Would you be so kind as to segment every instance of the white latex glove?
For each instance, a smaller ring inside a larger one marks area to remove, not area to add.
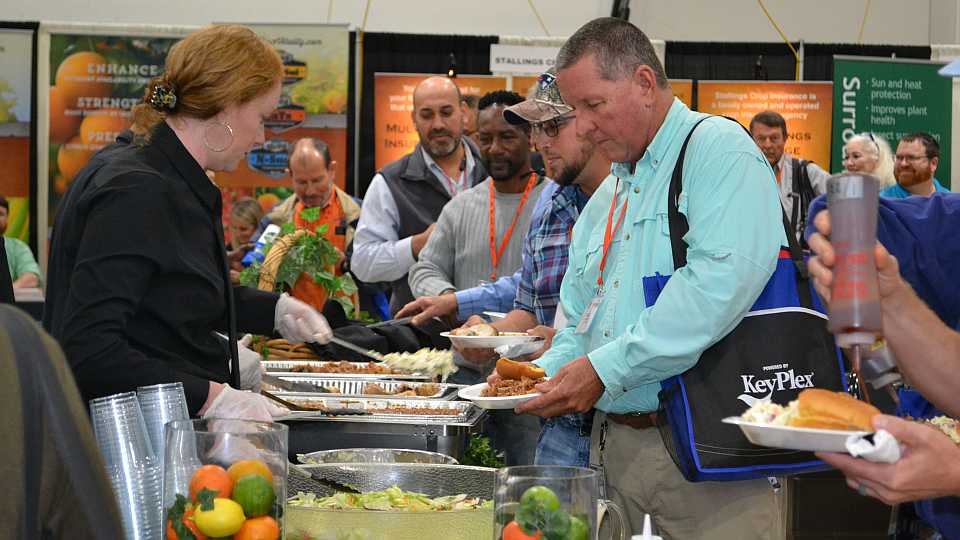
[[[289,410],[279,406],[269,399],[259,394],[234,389],[225,384],[220,392],[203,415],[204,419],[218,418],[229,419],[240,419],[272,422],[274,417],[289,415]]]
[[[311,306],[284,293],[277,302],[275,314],[275,327],[286,340],[293,343],[316,342],[322,344],[328,343],[333,334],[325,318]]]
[[[261,355],[249,348],[249,346],[252,342],[252,335],[246,334],[238,343],[240,378],[241,390],[250,390],[256,393],[260,392],[261,382],[261,378],[264,371],[261,360]]]

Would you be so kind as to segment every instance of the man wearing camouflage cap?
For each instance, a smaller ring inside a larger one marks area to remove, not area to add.
[[[408,305],[398,316],[421,311],[414,320],[414,325],[436,316],[456,315],[468,325],[484,322],[476,315],[486,310],[510,311],[505,318],[491,324],[500,331],[526,331],[546,338],[545,346],[525,359],[535,359],[549,347],[558,305],[560,285],[567,267],[570,232],[589,197],[609,175],[610,163],[592,144],[575,134],[573,109],[564,103],[556,84],[555,70],[551,70],[540,76],[534,97],[504,110],[504,118],[511,124],[532,124],[533,140],[544,159],[548,174],[553,180],[541,193],[524,243],[523,266],[515,274],[492,283],[438,297],[423,297]],[[535,462],[539,464],[575,465],[586,466],[588,462],[591,413],[552,418],[546,422],[537,450]],[[472,349],[460,352],[479,362],[486,362],[495,352]]]

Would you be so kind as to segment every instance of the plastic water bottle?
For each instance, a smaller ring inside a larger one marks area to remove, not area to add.
[[[241,261],[242,267],[248,267],[255,262],[263,262],[265,255],[264,251],[267,244],[272,244],[281,231],[279,225],[271,224],[263,232],[256,242],[254,248],[245,255]]]

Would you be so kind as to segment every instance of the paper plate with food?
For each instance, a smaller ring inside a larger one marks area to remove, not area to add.
[[[758,402],[739,417],[727,417],[722,422],[739,426],[750,443],[762,446],[807,451],[815,451],[849,453],[848,443],[857,441],[873,433],[872,418],[881,413],[876,407],[859,400],[844,392],[836,392],[820,389],[807,389],[800,392],[798,399],[784,406],[769,402]]]
[[[544,340],[539,336],[530,335],[525,332],[500,332],[488,324],[480,324],[472,326],[456,328],[448,332],[441,333],[442,336],[449,338],[455,347],[463,349],[472,348],[494,348],[506,345],[511,345]]]
[[[459,397],[473,402],[478,406],[485,409],[512,409],[521,403],[542,395],[535,389],[536,385],[547,381],[544,370],[531,363],[523,362],[516,362],[502,357],[496,364],[496,372],[501,378],[495,385],[491,386],[484,382],[464,388],[459,391]]]

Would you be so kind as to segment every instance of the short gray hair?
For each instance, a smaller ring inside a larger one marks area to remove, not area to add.
[[[558,70],[568,68],[589,54],[595,54],[602,79],[608,80],[619,80],[630,75],[641,65],[649,66],[655,73],[657,86],[665,89],[668,85],[665,71],[650,40],[639,28],[627,21],[618,18],[606,17],[592,20],[584,25],[573,34],[562,47],[557,57],[556,64]]]

